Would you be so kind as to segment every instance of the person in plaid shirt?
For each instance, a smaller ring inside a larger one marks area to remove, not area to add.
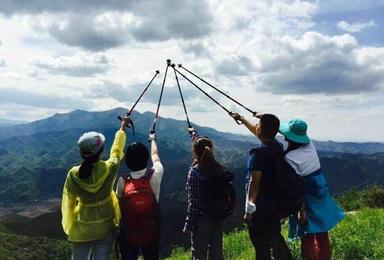
[[[222,221],[215,221],[209,218],[205,213],[207,197],[207,191],[201,180],[204,178],[210,178],[223,173],[225,168],[218,163],[213,156],[212,151],[213,143],[206,137],[200,137],[193,128],[188,128],[193,142],[193,162],[188,174],[186,188],[188,195],[188,208],[183,232],[191,235],[191,241],[192,259],[207,259],[207,254],[210,259],[220,260],[223,259],[223,249],[222,245],[223,237],[223,232]]]

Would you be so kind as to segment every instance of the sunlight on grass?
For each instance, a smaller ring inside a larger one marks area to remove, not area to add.
[[[332,245],[333,259],[352,259],[356,260],[371,259],[384,259],[384,232],[381,231],[384,229],[384,209],[366,209],[353,215],[347,215],[345,219],[330,232],[331,241]],[[224,255],[225,259],[243,259],[241,260],[255,259],[253,247],[251,243],[246,230],[239,230],[225,235],[224,240]],[[184,260],[191,259],[191,252],[182,248],[175,248],[170,257],[165,259]],[[297,240],[288,244],[296,260],[300,258],[300,241]],[[284,237],[287,237],[287,228],[284,224],[283,233]]]

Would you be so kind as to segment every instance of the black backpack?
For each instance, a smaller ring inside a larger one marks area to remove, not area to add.
[[[285,159],[283,154],[277,157],[276,170],[276,174],[274,180],[274,192],[273,201],[271,206],[272,210],[276,212],[281,218],[286,218],[292,214],[296,214],[300,209],[303,205],[304,201],[304,193],[305,187],[302,179],[288,163]]]
[[[234,213],[235,208],[236,204],[236,195],[235,190],[233,186],[233,182],[234,174],[230,172],[225,170],[220,175],[220,177],[207,177],[199,170],[199,178],[203,188],[206,192],[206,200],[205,207],[203,210],[212,220],[216,221],[220,221],[225,219]],[[198,168],[198,165],[193,166]]]

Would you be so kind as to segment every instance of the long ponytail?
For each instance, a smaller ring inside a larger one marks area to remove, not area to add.
[[[203,176],[210,177],[222,177],[225,170],[225,167],[218,163],[215,158],[212,151],[213,145],[211,141],[206,137],[200,138],[195,141],[193,147],[193,165],[199,164],[199,168]]]
[[[83,157],[83,161],[79,169],[79,177],[82,179],[86,179],[90,177],[92,173],[92,165],[98,161],[99,161],[100,157],[101,152],[102,154],[103,148],[101,148],[99,152],[94,155],[90,157]]]

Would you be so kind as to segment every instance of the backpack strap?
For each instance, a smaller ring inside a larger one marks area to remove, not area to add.
[[[140,178],[138,179],[149,179],[153,176],[154,172],[154,169],[152,168],[147,168],[145,174]],[[134,179],[131,174],[132,173],[128,173],[121,176],[121,178],[122,176],[125,182],[126,182]]]
[[[252,153],[256,153],[255,152],[257,148],[258,147],[256,147],[252,148],[249,152],[249,155],[254,154]]]
[[[128,181],[132,180],[133,179],[131,174],[129,173],[125,174],[120,176],[123,178],[123,179],[125,183]]]
[[[155,172],[153,168],[147,168],[146,172],[143,177],[140,178],[145,179],[149,179],[147,180],[151,179],[152,175],[153,177],[154,172]]]

